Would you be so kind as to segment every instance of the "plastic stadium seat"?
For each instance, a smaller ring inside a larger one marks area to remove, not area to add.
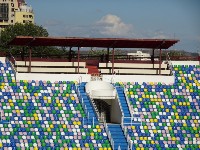
[[[162,83],[145,83],[141,84],[135,83],[126,83],[125,85],[127,93],[134,111],[134,113],[139,114],[142,121],[142,125],[127,126],[127,132],[133,142],[133,149],[150,149],[148,148],[157,149],[200,149],[200,122],[199,118],[200,114],[200,105],[199,101],[200,91],[200,66],[184,66],[178,65],[174,67],[175,79],[175,83],[172,85],[166,85]]]
[[[16,81],[9,63],[4,64],[0,62],[0,98],[1,100],[0,107],[3,111],[2,120],[7,121],[7,123],[0,122],[0,149],[36,149],[40,150],[47,149],[71,149],[75,150],[86,149],[97,149],[101,148],[104,150],[110,150],[111,148],[108,138],[103,126],[101,125],[92,126],[87,124],[83,125],[83,117],[86,116],[75,90],[75,86],[76,82],[70,81],[61,81],[53,83],[49,81],[28,81],[24,80]]]

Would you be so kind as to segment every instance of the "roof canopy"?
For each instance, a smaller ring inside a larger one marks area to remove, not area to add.
[[[24,46],[33,46],[31,47],[38,46],[56,46],[75,47],[95,47],[114,48],[142,48],[161,49],[167,49],[172,46],[176,43],[180,41],[179,40],[165,39],[141,39],[121,38],[92,38],[72,37],[40,37],[22,36],[17,36],[7,45]]]

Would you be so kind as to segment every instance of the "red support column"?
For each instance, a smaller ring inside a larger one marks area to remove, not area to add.
[[[161,61],[162,50],[160,48],[160,52],[159,56],[160,54],[159,67],[159,76],[161,73],[161,67],[162,59]]]
[[[114,56],[115,52],[114,54],[115,51],[113,47],[112,54],[112,76],[114,73]]]
[[[78,75],[79,73],[79,68],[80,56],[80,47],[78,47]]]
[[[29,65],[28,72],[31,73],[31,66],[32,54],[32,48],[30,46],[29,53]]]

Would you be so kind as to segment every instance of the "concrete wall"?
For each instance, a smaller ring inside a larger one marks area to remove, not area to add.
[[[200,65],[200,62],[198,61],[172,61],[172,64],[175,65]]]
[[[5,63],[5,57],[0,57],[0,61],[3,63]]]
[[[111,122],[114,123],[121,123],[121,121],[122,113],[117,99],[113,99],[115,100],[112,100],[111,111]]]
[[[103,75],[103,81],[110,82],[136,82],[140,83],[147,82],[159,82],[169,84],[174,83],[175,80],[174,76],[168,76],[152,75]]]
[[[32,73],[16,73],[16,80],[39,80],[48,81],[48,80],[52,82],[59,81],[76,81],[89,82],[91,77],[91,75],[87,74],[48,74]]]

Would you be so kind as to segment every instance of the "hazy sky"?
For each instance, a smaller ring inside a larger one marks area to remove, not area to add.
[[[63,36],[100,37],[117,37],[140,38],[175,38],[181,41],[172,48],[178,49],[182,49],[195,52],[200,51],[200,0],[41,0],[26,0],[28,4],[32,6],[34,10],[36,24],[41,25],[46,28],[51,36]]]

